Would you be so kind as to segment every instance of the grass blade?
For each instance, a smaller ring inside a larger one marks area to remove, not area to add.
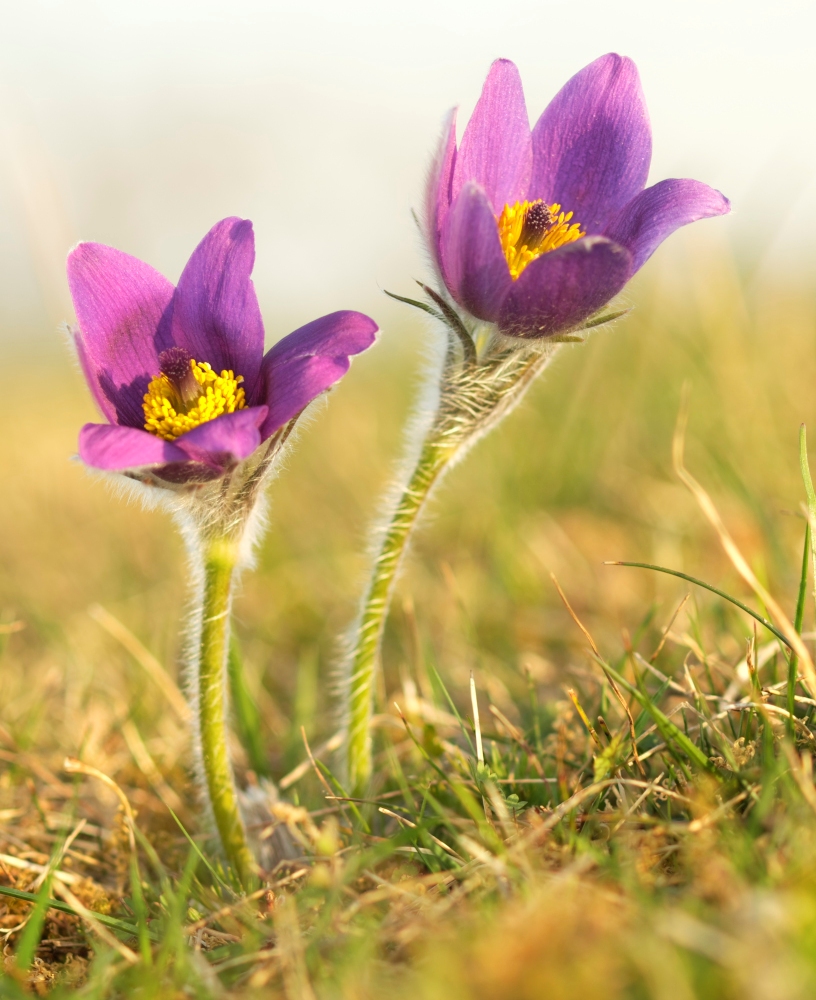
[[[800,465],[806,496],[808,517],[811,530],[811,557],[813,565],[813,577],[814,599],[816,602],[816,534],[813,529],[816,524],[816,496],[809,467],[807,450],[806,427],[803,423],[800,428]]]
[[[774,626],[771,622],[736,598],[697,578],[679,571],[656,565],[637,562],[615,561],[605,561],[604,565],[619,566],[635,568],[642,568],[674,576],[699,586],[723,598],[739,608],[760,623],[790,649],[790,642],[781,631]]]
[[[233,635],[231,639],[228,658],[228,674],[233,708],[239,737],[248,757],[250,765],[258,776],[269,777],[270,773],[261,730],[261,717],[257,705],[248,688],[241,654],[237,639]]]
[[[694,764],[712,774],[717,774],[716,770],[707,757],[686,734],[681,731],[653,702],[649,696],[624,678],[621,674],[608,664],[599,660],[601,668],[616,681],[618,685],[631,694],[652,717],[666,743],[671,742],[680,748],[683,752]]]
[[[169,810],[173,818],[177,824],[193,850],[218,884],[235,898],[238,898],[238,894],[218,873],[201,850],[199,846],[188,832],[176,814],[171,810]]]
[[[152,965],[152,953],[148,923],[148,911],[145,901],[138,864],[135,856],[131,856],[130,871],[131,894],[134,912],[138,922],[138,936],[140,953],[144,962],[148,965]]]
[[[36,895],[36,901],[23,930],[16,951],[15,958],[17,966],[24,971],[30,968],[40,941],[48,907],[52,876],[49,872]]]
[[[804,541],[801,571],[794,625],[797,632],[801,635],[804,613],[808,574],[808,568],[811,546],[811,530],[809,521],[806,525]],[[798,674],[798,666],[799,658],[793,650],[789,661],[787,694],[787,701],[789,716],[789,732],[792,737],[794,731],[793,720],[795,705],[795,691]]]
[[[433,661],[429,661],[428,665],[432,675],[432,679],[445,696],[452,713],[457,720],[461,731],[468,743],[472,756],[476,758],[476,750],[464,722]]]
[[[94,911],[90,911],[98,922],[112,929],[134,937],[138,937],[138,928],[124,921]],[[17,899],[37,904],[39,894],[34,894],[7,886],[0,885],[0,895],[5,895]],[[59,900],[48,898],[47,903],[47,908],[55,909],[78,917],[76,910],[69,905]],[[156,935],[150,932],[151,939],[156,940]]]
[[[356,805],[343,786],[333,774],[326,764],[321,761],[316,761],[317,766],[334,786],[341,799],[347,803],[364,832],[370,833],[370,827],[360,812]]]

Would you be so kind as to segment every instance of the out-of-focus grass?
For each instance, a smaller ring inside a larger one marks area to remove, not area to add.
[[[437,669],[466,716],[468,675],[474,671],[486,731],[500,733],[488,702],[534,742],[530,684],[540,705],[536,723],[543,741],[564,737],[574,749],[567,793],[592,780],[579,763],[593,748],[565,699],[564,688],[577,687],[588,708],[607,713],[580,635],[549,579],[553,572],[601,649],[613,663],[650,612],[655,620],[638,639],[653,646],[688,587],[675,579],[602,564],[607,558],[655,562],[702,577],[745,598],[745,592],[694,502],[671,471],[671,440],[684,382],[692,383],[687,463],[710,490],[752,568],[793,616],[803,535],[797,441],[799,423],[816,424],[816,303],[809,286],[739,273],[726,251],[687,239],[684,253],[666,250],[626,292],[632,314],[565,353],[525,403],[448,477],[416,542],[395,599],[385,641],[378,744],[384,787],[392,788],[394,753],[413,774],[425,766],[401,731],[394,700],[422,727],[422,698],[445,704],[431,676]],[[215,961],[228,962],[216,977],[197,950],[174,978],[145,972],[144,988],[170,995],[187,980],[202,997],[223,988],[295,996],[533,997],[796,997],[809,995],[816,967],[808,958],[816,921],[812,851],[816,830],[788,783],[788,803],[767,809],[751,837],[730,813],[680,844],[675,868],[661,859],[666,835],[622,826],[606,850],[572,820],[528,870],[506,872],[473,849],[473,874],[445,892],[421,880],[423,866],[368,857],[346,900],[324,872],[291,898],[281,889],[259,939],[230,917],[215,923],[223,938],[190,938]],[[77,785],[59,769],[66,753],[116,779],[140,814],[137,821],[168,867],[163,903],[171,910],[187,848],[166,807],[168,799],[191,832],[205,833],[187,777],[189,758],[183,721],[138,661],[88,611],[101,603],[175,676],[185,588],[182,546],[164,517],[122,501],[70,459],[80,423],[95,416],[78,373],[57,354],[45,363],[9,362],[0,421],[3,485],[0,497],[0,620],[24,627],[0,638],[0,852],[45,864],[62,826],[84,819],[84,904],[134,920],[134,901],[126,906],[128,857],[116,797],[91,777]],[[407,309],[402,327],[387,332],[304,429],[271,493],[271,526],[236,606],[236,626],[273,776],[279,778],[302,760],[301,724],[315,746],[333,733],[332,670],[364,578],[367,530],[402,447],[402,434],[423,364],[423,321]],[[684,685],[683,660],[697,678],[703,649],[723,676],[744,657],[751,621],[726,604],[697,591],[672,628],[664,664]],[[45,985],[55,971],[83,982],[90,950],[75,917],[69,928],[49,924],[34,971]],[[177,925],[224,904],[215,891],[179,896]],[[724,795],[711,778],[693,784],[694,816],[711,814]],[[311,772],[288,791],[312,809],[327,808]],[[331,816],[318,852],[330,857],[346,836]],[[88,995],[119,989],[92,971]],[[442,722],[426,739],[456,741],[456,731]],[[17,902],[2,920],[11,929],[28,904]],[[356,847],[327,864],[353,866]],[[298,936],[297,903],[309,934]]]

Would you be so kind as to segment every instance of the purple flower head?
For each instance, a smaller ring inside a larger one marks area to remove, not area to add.
[[[670,179],[645,188],[651,157],[651,131],[637,69],[630,59],[609,53],[587,66],[566,83],[530,130],[520,76],[513,62],[499,59],[492,65],[479,100],[457,148],[455,114],[451,114],[427,185],[426,228],[435,264],[453,299],[476,318],[495,323],[503,334],[531,338],[546,337],[578,326],[616,295],[665,238],[681,225],[730,211],[726,197],[699,181]]]
[[[68,280],[78,322],[74,337],[83,372],[107,424],[85,424],[79,435],[79,456],[89,466],[106,470],[147,473],[169,482],[199,482],[217,478],[229,471],[345,374],[351,357],[372,345],[378,326],[366,315],[349,311],[336,312],[316,320],[286,336],[264,355],[264,330],[251,276],[254,260],[254,234],[250,221],[230,217],[216,224],[195,249],[176,287],[145,263],[115,249],[95,243],[80,243],[68,257]]]

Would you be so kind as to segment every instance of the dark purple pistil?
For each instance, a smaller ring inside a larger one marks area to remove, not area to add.
[[[536,201],[527,209],[521,235],[518,245],[525,245],[531,249],[535,249],[555,222],[555,218],[544,201]]]
[[[197,401],[201,394],[201,389],[191,369],[192,355],[182,347],[172,347],[160,353],[159,358],[160,373],[164,374],[177,390],[181,402],[187,406]]]

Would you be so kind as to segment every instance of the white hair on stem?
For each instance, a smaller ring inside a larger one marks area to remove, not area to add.
[[[243,570],[253,567],[259,542],[267,526],[269,505],[265,489],[282,470],[294,437],[293,431],[300,414],[291,420],[250,457],[220,478],[203,483],[175,484],[159,479],[151,467],[120,474],[85,468],[94,478],[101,479],[116,496],[150,509],[164,509],[177,525],[185,546],[188,571],[188,601],[181,631],[182,639],[181,656],[185,692],[191,708],[191,745],[199,797],[208,824],[215,830],[217,825],[205,772],[201,724],[201,663],[207,578],[205,568],[209,545],[224,539],[232,548],[232,565],[224,615],[223,648],[228,657],[232,605]],[[228,671],[222,668],[216,682],[224,685],[221,694],[225,719],[229,711]],[[230,766],[230,780],[241,813],[243,807]]]
[[[359,706],[367,691],[372,699],[376,679],[381,640],[390,601],[413,535],[427,503],[449,470],[520,402],[529,387],[563,345],[555,340],[513,340],[499,335],[494,326],[479,323],[468,329],[448,301],[426,289],[446,316],[447,337],[434,339],[423,387],[406,430],[406,443],[400,471],[387,491],[380,516],[370,537],[371,574],[354,622],[345,639],[345,651],[336,673],[335,686],[341,693],[341,724],[346,735],[345,750],[347,756],[360,739],[370,740],[367,731],[361,737],[363,722]],[[368,721],[371,701],[363,712]],[[475,348],[482,346],[481,358]],[[350,775],[358,783],[359,775]]]

